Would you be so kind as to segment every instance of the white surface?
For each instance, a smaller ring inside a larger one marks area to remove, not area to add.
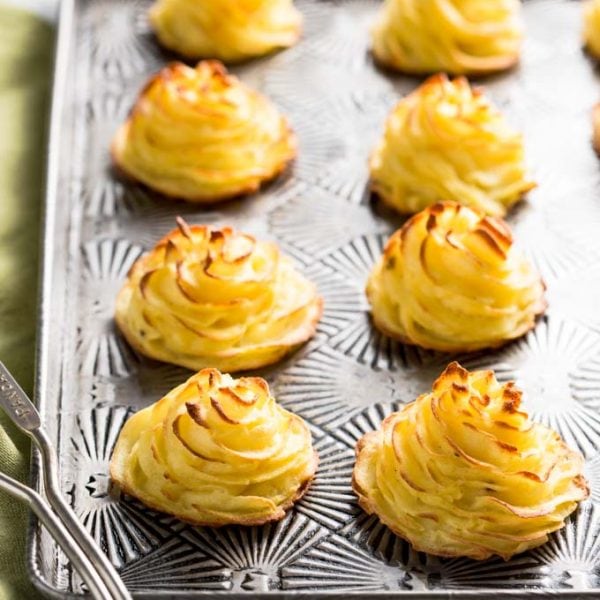
[[[41,16],[48,21],[55,21],[56,19],[59,0],[1,0],[1,3],[18,7],[35,13]]]

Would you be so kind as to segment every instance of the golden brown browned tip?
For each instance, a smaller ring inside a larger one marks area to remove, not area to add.
[[[192,232],[190,227],[186,221],[179,215],[177,215],[176,220],[177,226],[182,235],[188,239],[192,239]]]
[[[506,251],[500,245],[496,237],[487,230],[482,228],[478,228],[474,230],[474,234],[478,236],[488,247],[491,251],[502,259],[506,259],[507,255]]]
[[[187,402],[185,405],[188,414],[196,424],[202,427],[206,428],[207,424],[204,418],[202,407],[198,404],[190,402]]]
[[[453,362],[449,363],[436,382],[456,375],[462,383],[466,383],[468,379],[468,371],[464,368],[456,361],[451,361]]]

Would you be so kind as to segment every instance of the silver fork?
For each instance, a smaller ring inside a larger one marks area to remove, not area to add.
[[[66,502],[61,494],[58,482],[58,465],[56,452],[41,424],[40,416],[36,408],[1,361],[0,364],[0,405],[16,425],[32,438],[40,450],[42,459],[42,469],[46,501],[39,493],[6,475],[0,472],[0,488],[17,498],[27,502],[38,518],[61,547],[83,579],[94,597],[105,600],[130,600],[131,596],[114,567],[79,521],[71,508]]]

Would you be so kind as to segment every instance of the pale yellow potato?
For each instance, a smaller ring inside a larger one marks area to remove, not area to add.
[[[290,259],[282,255],[275,244],[256,240],[251,236],[228,228],[216,229],[206,226],[189,226],[179,218],[178,228],[163,238],[153,250],[143,256],[134,264],[117,299],[115,320],[127,340],[137,350],[148,357],[198,370],[205,367],[213,367],[226,371],[237,371],[261,367],[275,362],[294,350],[313,336],[322,311],[322,300],[313,284],[296,271]]]
[[[413,74],[428,74],[441,71],[453,74],[484,74],[511,68],[519,59],[523,32],[520,2],[516,0],[386,0],[380,11],[372,33],[372,50],[377,61],[391,68]]]
[[[586,48],[593,57],[600,60],[600,0],[587,0],[583,4],[583,41]]]
[[[198,203],[214,202],[257,190],[262,183],[276,177],[296,155],[296,138],[287,121],[267,98],[243,84],[217,61],[201,61],[194,69],[181,63],[171,63],[150,80],[142,90],[128,119],[117,131],[112,144],[113,160],[123,173],[166,195]]]
[[[136,497],[148,506],[198,525],[219,526],[229,524],[256,525],[281,519],[289,508],[306,492],[315,473],[319,457],[313,449],[310,431],[301,418],[287,411],[277,404],[264,380],[256,377],[235,379],[214,369],[204,369],[154,404],[136,413],[128,420],[120,434],[111,459],[110,476],[127,493]]]
[[[401,100],[391,112],[386,122],[384,134],[372,153],[369,161],[372,189],[387,204],[401,213],[414,213],[440,200],[452,200],[481,209],[490,215],[502,216],[535,185],[527,174],[522,136],[512,128],[479,88],[471,88],[467,80],[462,77],[451,81],[444,75],[437,75],[430,78],[412,93]]]
[[[583,473],[583,456],[569,449],[557,433],[542,425],[531,421],[520,409],[521,393],[512,383],[499,385],[492,371],[478,371],[470,373],[455,362],[450,364],[434,384],[431,393],[425,394],[384,420],[379,430],[367,434],[357,443],[353,485],[362,508],[369,514],[376,514],[394,533],[410,542],[416,550],[440,556],[463,556],[481,560],[497,555],[505,559],[546,542],[549,534],[561,528],[566,518],[589,493]]]
[[[150,20],[159,40],[162,45],[188,58],[216,58],[228,62],[238,61],[266,54],[274,50],[290,46],[296,43],[300,36],[303,18],[291,0],[157,0],[150,12]]]
[[[513,242],[509,227],[502,221],[456,203],[439,203],[414,216],[388,240],[383,254],[371,271],[366,290],[375,326],[387,335],[424,348],[448,352],[472,351],[494,347],[521,336],[533,327],[537,316],[545,310],[544,285],[538,273]]]

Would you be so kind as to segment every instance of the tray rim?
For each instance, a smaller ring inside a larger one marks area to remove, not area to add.
[[[43,420],[46,415],[47,382],[49,347],[49,329],[47,325],[51,317],[50,294],[52,287],[53,268],[52,253],[55,228],[55,212],[58,194],[60,132],[67,75],[69,70],[69,53],[75,6],[74,0],[59,0],[52,74],[52,89],[50,101],[49,119],[47,128],[44,193],[41,222],[39,234],[41,238],[38,283],[37,335],[34,365],[35,372],[34,383],[34,401]],[[68,592],[63,593],[52,587],[44,577],[37,562],[38,548],[37,532],[41,526],[33,512],[30,516],[27,537],[27,570],[34,587],[46,597],[59,598],[78,598],[82,596]],[[33,443],[31,452],[29,484],[38,491],[42,493],[41,464],[39,452]]]
[[[73,36],[76,4],[85,0],[59,0],[59,4],[52,72],[52,89],[46,140],[45,179],[41,220],[39,233],[41,237],[38,282],[37,336],[35,355],[34,400],[43,420],[46,416],[47,387],[49,370],[48,362],[50,350],[49,323],[51,319],[51,291],[53,287],[53,257],[59,177],[61,140],[61,122],[63,118],[65,92],[71,63],[69,53]],[[508,599],[543,598],[549,597],[576,600],[598,597],[598,590],[566,590],[539,588],[523,590],[483,587],[478,589],[455,589],[360,592],[344,592],[348,597],[357,598],[433,600],[463,598],[480,598],[486,595]],[[293,598],[338,598],[341,593],[334,591],[276,591],[265,593],[198,590],[193,592],[181,591],[131,592],[134,598],[195,598],[220,597],[242,600],[246,598],[262,598],[276,600],[285,600]],[[44,596],[60,600],[71,599],[91,598],[89,593],[84,595],[56,589],[45,579],[37,560],[39,546],[37,537],[40,526],[35,515],[31,513],[27,534],[27,568],[29,577],[36,589]],[[41,465],[38,450],[32,444],[29,481],[36,491],[42,492]]]

